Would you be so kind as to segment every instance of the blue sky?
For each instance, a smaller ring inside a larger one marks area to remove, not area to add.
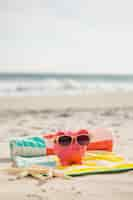
[[[133,48],[133,11],[132,13],[133,4],[132,0],[61,0],[4,0],[0,0],[0,71],[37,72],[66,72],[109,73],[133,73],[133,60],[132,56]]]

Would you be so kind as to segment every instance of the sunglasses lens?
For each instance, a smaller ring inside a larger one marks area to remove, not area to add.
[[[88,145],[90,140],[89,136],[87,135],[81,135],[77,137],[77,142],[81,145]]]
[[[63,146],[67,146],[71,144],[72,138],[69,136],[63,136],[59,137],[59,141],[58,139],[59,144]]]

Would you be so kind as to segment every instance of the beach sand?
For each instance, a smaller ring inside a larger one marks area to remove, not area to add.
[[[0,114],[0,166],[2,167],[11,165],[8,160],[9,156],[8,142],[11,137],[20,137],[40,134],[44,132],[53,132],[57,130],[69,130],[67,129],[77,130],[82,128],[89,129],[94,129],[98,127],[107,128],[111,128],[114,135],[115,141],[114,150],[120,154],[133,161],[133,135],[132,131],[133,127],[133,93],[124,93],[120,91],[120,92],[110,94],[108,93],[102,93],[92,94],[88,96],[56,97],[0,97],[0,107],[1,105]],[[70,180],[62,180],[56,178],[45,183],[46,184],[38,185],[38,181],[31,178],[25,178],[21,180],[16,180],[12,177],[3,173],[0,173],[0,200],[7,200],[12,198],[14,200],[46,200],[63,200],[75,200],[84,200],[88,199],[93,200],[102,200],[106,199],[111,200],[133,200],[133,172],[126,172],[128,173],[101,175],[95,175],[73,178]]]

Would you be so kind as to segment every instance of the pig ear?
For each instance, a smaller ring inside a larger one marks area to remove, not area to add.
[[[56,131],[56,136],[66,135],[65,134],[65,132],[63,131],[58,131],[57,133]]]
[[[89,131],[85,129],[82,129],[77,132],[79,134],[89,134],[90,132]]]

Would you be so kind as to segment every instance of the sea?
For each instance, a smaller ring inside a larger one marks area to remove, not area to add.
[[[42,96],[71,95],[81,95],[100,92],[110,92],[123,91],[127,92],[129,91],[133,91],[133,75],[129,74],[124,75],[114,74],[70,74],[48,73],[34,74],[32,73],[0,73],[0,96]]]

